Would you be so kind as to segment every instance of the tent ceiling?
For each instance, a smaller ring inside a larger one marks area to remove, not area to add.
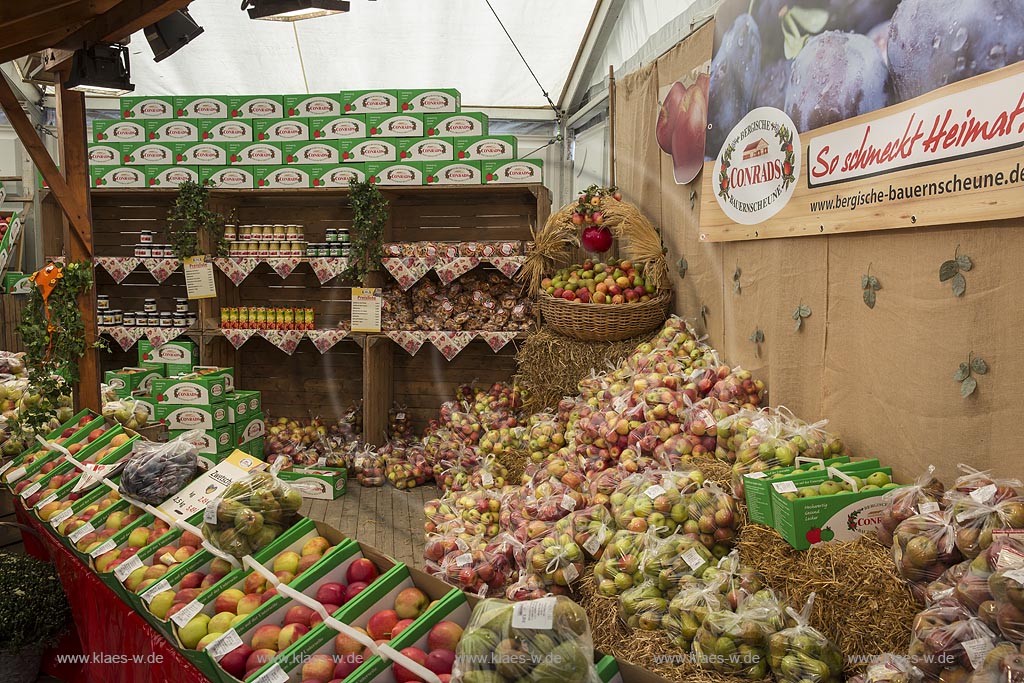
[[[157,65],[141,31],[131,38],[132,78],[138,95],[195,94],[255,94],[332,92],[344,89],[454,87],[462,92],[464,106],[546,106],[543,95],[483,0],[376,0],[353,0],[350,13],[290,23],[251,20],[239,8],[239,0],[195,0],[188,10],[206,32],[175,54]],[[551,98],[557,101],[593,12],[596,0],[490,0]]]

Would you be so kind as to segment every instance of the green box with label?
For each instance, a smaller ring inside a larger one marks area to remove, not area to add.
[[[443,185],[447,186],[462,185],[482,185],[482,175],[480,162],[472,161],[452,161],[446,162],[432,161],[423,163],[424,181],[426,185]]]
[[[334,165],[316,165],[306,169],[310,174],[313,187],[322,187],[333,188],[349,186],[349,181],[353,179],[357,182],[364,182],[366,178],[365,165],[360,163],[344,164]]]
[[[284,163],[290,165],[316,165],[335,164],[341,162],[339,140],[311,140],[286,142],[282,143],[282,147],[284,155]]]
[[[235,142],[250,142],[254,140],[253,121],[246,119],[201,119],[197,121],[199,128],[201,140],[224,143]]]
[[[539,159],[518,159],[508,160],[482,161],[482,167],[484,176],[483,180],[484,184],[534,184],[543,182],[543,161]]]
[[[314,94],[301,94],[285,95],[283,99],[285,117],[291,118],[298,117],[319,117],[338,116],[344,113],[340,95],[336,93],[318,93]]]
[[[160,141],[147,142],[140,143],[123,143],[119,145],[120,153],[120,163],[129,166],[147,166],[176,165],[175,144],[188,145],[196,143],[176,143]]]
[[[154,96],[129,96],[120,98],[120,110],[123,119],[160,119],[175,118],[174,98],[169,96],[164,97]]]
[[[155,407],[155,417],[157,421],[167,425],[169,430],[184,431],[196,429],[203,430],[213,430],[229,426],[227,405],[222,402],[209,405],[186,405],[163,403],[158,402]]]
[[[201,182],[200,166],[146,166],[145,171],[148,186],[155,188],[167,188],[176,189],[182,182]]]
[[[198,167],[200,175],[200,184],[223,189],[253,189],[255,185],[254,167],[238,165],[239,166],[202,166]]]
[[[743,495],[748,505],[748,516],[752,522],[771,525],[773,517],[770,492],[772,483],[779,481],[801,481],[819,474],[822,469],[817,462],[802,462],[799,467],[788,467],[760,472],[750,472],[743,475],[742,483]],[[846,456],[823,461],[824,465],[853,470],[879,467],[880,463],[877,459],[863,460],[851,462]]]
[[[260,438],[264,438],[266,434],[266,425],[264,416],[262,412],[250,413],[240,419],[236,418],[236,421],[233,426],[234,430],[234,446],[240,447],[249,442]]]
[[[310,170],[314,167],[295,164],[297,165],[258,166],[254,168],[257,189],[313,188]]]
[[[122,150],[127,145],[132,145],[143,144],[141,143],[90,143],[87,148],[87,156],[90,167],[101,166],[120,166],[124,164],[122,156]]]
[[[269,166],[282,165],[284,161],[282,143],[267,141],[254,141],[252,142],[239,142],[227,144],[227,160],[224,164],[254,166]]]
[[[282,95],[249,95],[247,96],[232,96],[228,98],[230,117],[237,119],[279,119],[285,117]]]
[[[360,114],[391,113],[399,111],[399,90],[350,90],[340,92],[340,98],[343,114]]]
[[[311,139],[332,139],[363,138],[368,137],[365,116],[361,115],[344,115],[332,117],[309,117],[309,124],[311,132]]]
[[[183,372],[191,372],[193,366],[199,363],[198,349],[194,342],[185,340],[173,340],[155,348],[148,339],[142,338],[138,344],[139,363],[152,362],[167,364],[166,375],[170,376]]]
[[[296,117],[285,119],[256,119],[252,121],[253,127],[253,139],[257,141],[292,142],[297,141],[306,141],[312,139],[309,117]]]
[[[426,136],[458,137],[469,136],[479,137],[487,135],[489,128],[489,120],[487,115],[480,112],[461,112],[457,113],[430,114],[425,117]]]
[[[196,142],[200,140],[200,131],[196,120],[178,119],[147,119],[144,123],[146,133],[145,140],[153,142]]]
[[[114,391],[119,398],[126,398],[131,396],[133,392],[140,391],[148,393],[151,389],[153,380],[164,378],[159,370],[140,367],[135,367],[105,372],[104,382],[110,390]]]
[[[463,137],[455,138],[456,151],[458,159],[471,159],[479,161],[490,160],[509,160],[517,158],[518,150],[517,137],[509,135],[484,135],[486,136]]]
[[[198,438],[189,442],[198,449],[199,454],[226,454],[234,451],[233,438],[233,430],[230,425],[221,428],[206,430],[202,430],[202,435]],[[173,440],[186,434],[189,430],[169,430],[169,439]]]
[[[227,394],[224,401],[228,404],[229,412],[229,421],[233,424],[248,417],[250,415],[261,412],[262,407],[261,402],[261,392],[250,390],[237,390]]]
[[[366,115],[367,133],[370,137],[401,138],[425,138],[425,130],[424,115],[404,112],[397,113],[373,114]]]
[[[112,188],[142,188],[148,186],[144,167],[134,166],[94,166],[89,167],[91,187]]]
[[[225,395],[235,391],[234,367],[226,367],[195,365],[193,368],[193,374],[205,377],[222,377],[225,382]]]
[[[206,376],[193,373],[180,377],[155,379],[152,383],[151,392],[158,404],[189,405],[205,405],[223,403],[227,393],[225,376]]]
[[[6,294],[13,295],[29,294],[33,286],[30,276],[20,272],[12,271],[5,273],[1,291]]]
[[[424,179],[423,164],[419,162],[403,162],[401,163],[372,163],[367,165],[367,174],[369,182],[381,186],[421,186],[425,184]]]
[[[216,119],[230,118],[229,95],[203,95],[201,96],[173,96],[173,104],[176,118],[195,119],[207,118]]]
[[[410,90],[400,90],[398,101],[400,111],[414,112],[427,114],[436,113],[455,113],[461,111],[461,94],[457,89],[438,88],[434,89]]]
[[[207,141],[200,141],[196,142],[177,142],[171,144],[174,162],[179,165],[204,166],[202,165],[223,166],[229,165],[229,149],[232,145],[245,143],[226,143]]]
[[[346,492],[347,482],[347,472],[346,468],[307,467],[282,470],[278,475],[281,480],[301,486],[300,490],[304,498],[327,500],[335,500]]]
[[[392,162],[398,160],[397,140],[380,138],[372,139],[367,138],[359,139],[338,139],[341,161],[345,163],[374,162]]]
[[[396,141],[398,152],[398,160],[403,161],[432,162],[454,161],[456,157],[456,138],[433,137],[435,138],[401,138]]]
[[[147,141],[145,125],[145,120],[133,121],[114,119],[112,120],[93,120],[91,141],[102,143],[115,144],[132,142],[139,143]]]

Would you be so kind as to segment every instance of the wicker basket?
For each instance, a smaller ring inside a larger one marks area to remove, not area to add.
[[[582,341],[618,341],[641,335],[654,330],[664,323],[667,317],[672,296],[670,291],[663,291],[647,302],[610,305],[574,302],[558,299],[546,294],[539,295],[543,321],[554,330],[565,336]]]

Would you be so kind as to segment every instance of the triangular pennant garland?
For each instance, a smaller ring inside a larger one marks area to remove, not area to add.
[[[95,262],[101,266],[112,276],[116,283],[120,284],[126,277],[134,271],[141,261],[141,259],[134,257],[95,257]]]
[[[137,327],[129,327],[117,326],[115,327],[105,327],[101,328],[101,332],[107,333],[119,344],[123,351],[126,351],[134,345],[144,334],[144,329]]]
[[[456,257],[444,262],[439,262],[434,265],[434,269],[440,279],[442,284],[447,285],[456,279],[479,265],[480,259],[476,257]]]
[[[303,259],[296,257],[286,257],[284,258],[270,258],[265,260],[275,271],[282,279],[288,277]]]
[[[337,257],[318,257],[309,259],[310,264],[320,283],[323,284],[344,272],[348,267],[348,259]]]
[[[157,281],[161,283],[167,279],[170,275],[181,266],[181,261],[174,258],[168,259],[143,259],[142,262]]]
[[[259,263],[259,259],[247,258],[217,258],[213,261],[218,267],[232,282],[235,286],[239,286],[251,273]]]
[[[485,340],[495,353],[499,351],[503,348],[519,334],[516,332],[507,332],[481,331],[477,333],[481,339]]]
[[[382,264],[396,280],[403,291],[408,290],[428,272],[435,263],[435,257],[395,257],[382,259]]]
[[[328,329],[324,330],[307,330],[306,334],[320,352],[321,354],[325,353],[345,338],[349,334],[349,330],[337,329]]]
[[[224,329],[222,331],[225,337],[232,345],[236,350],[244,344],[253,336],[257,333],[257,330],[251,329]]]
[[[416,331],[386,331],[385,334],[393,341],[404,349],[409,354],[415,356],[426,340],[428,333]]]
[[[476,336],[474,332],[466,331],[434,331],[428,333],[428,340],[450,361],[464,349],[473,339]]]
[[[290,355],[294,353],[299,343],[305,334],[305,331],[299,330],[259,330],[258,334],[281,350]]]

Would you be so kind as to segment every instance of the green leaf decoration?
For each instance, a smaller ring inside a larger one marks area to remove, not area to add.
[[[967,377],[961,384],[961,388],[960,392],[962,397],[966,398],[974,393],[977,388],[977,381],[972,377]]]
[[[805,8],[797,6],[790,9],[788,15],[806,32],[812,34],[816,34],[822,31],[825,27],[828,21],[829,15],[827,11],[822,9]]]
[[[866,274],[862,276],[861,285],[862,289],[866,289],[869,287],[870,283],[870,277]]]
[[[677,271],[681,279],[684,278],[688,269],[688,262],[684,257],[680,257],[677,263]]]
[[[806,318],[811,316],[812,312],[809,306],[805,305],[801,305],[798,310],[799,310],[799,314],[801,318]]]
[[[965,272],[969,271],[973,268],[973,264],[969,256],[965,255],[958,255],[956,258],[956,263],[960,270]]]
[[[881,289],[881,286],[878,280],[875,276],[870,276],[868,285],[872,290],[877,291]]]
[[[960,297],[964,295],[966,288],[966,280],[961,273],[957,273],[952,280],[952,290],[955,296]]]
[[[795,320],[799,320],[801,319],[799,306],[794,311],[791,317]]]
[[[191,181],[187,181],[179,184],[177,197],[167,216],[167,234],[176,258],[183,261],[185,257],[211,253],[216,256],[226,256],[228,252],[228,244],[224,237],[227,218],[221,214],[208,208],[209,192],[211,188]],[[209,246],[200,243],[200,235],[207,235],[209,242]]]
[[[875,305],[876,301],[876,292],[871,289],[865,289],[863,292],[863,298],[865,303],[869,308],[873,309]]]
[[[794,327],[794,331],[798,332],[802,329],[803,319],[798,317]]]
[[[980,375],[984,375],[988,372],[988,367],[987,363],[981,357],[976,357],[971,359],[970,365],[970,369],[975,373]]]
[[[970,375],[971,369],[968,363],[960,363],[958,370],[954,373],[953,377],[954,381],[962,382],[965,379]]]
[[[956,260],[949,260],[942,263],[939,272],[939,278],[940,282],[945,282],[953,278],[958,272],[958,266]]]
[[[379,269],[382,256],[384,231],[387,221],[389,203],[380,192],[375,185],[368,182],[359,183],[352,179],[349,184],[349,199],[353,217],[349,267],[342,275],[346,279],[363,283],[368,273]]]

